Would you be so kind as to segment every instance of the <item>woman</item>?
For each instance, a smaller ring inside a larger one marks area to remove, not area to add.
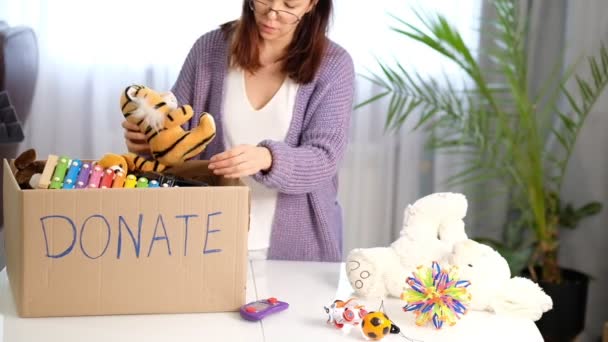
[[[219,29],[205,34],[194,44],[172,89],[180,104],[192,104],[195,113],[210,112],[215,118],[217,134],[200,158],[210,160],[209,167],[215,174],[230,178],[241,177],[252,189],[252,199],[249,244],[250,256],[275,259],[328,261],[340,261],[342,257],[342,212],[337,200],[337,173],[347,144],[348,130],[354,91],[354,69],[349,53],[325,37],[332,8],[332,0],[245,0],[240,20],[225,24]],[[127,145],[130,152],[145,152],[150,150],[138,128],[125,122]],[[187,128],[198,125],[198,117],[194,117]]]

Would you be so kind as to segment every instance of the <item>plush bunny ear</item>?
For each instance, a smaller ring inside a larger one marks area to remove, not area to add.
[[[15,159],[14,163],[15,167],[19,170],[23,170],[24,169],[33,163],[36,159],[36,153],[34,149],[28,149],[22,153]]]

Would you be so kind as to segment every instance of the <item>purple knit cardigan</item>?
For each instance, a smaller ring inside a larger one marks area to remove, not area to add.
[[[271,151],[273,162],[271,170],[267,173],[259,173],[253,176],[255,180],[279,192],[275,211],[268,257],[272,259],[322,261],[342,261],[342,210],[337,201],[338,169],[347,145],[349,123],[353,104],[355,74],[352,59],[346,51],[331,41],[321,66],[313,81],[307,84],[301,84],[297,93],[293,117],[285,141],[262,141],[258,146],[265,146]],[[172,90],[181,104],[192,104],[195,113],[208,112],[214,116],[218,135],[201,155],[200,159],[208,159],[215,154],[225,150],[223,134],[223,103],[225,96],[225,80],[228,68],[229,44],[223,32],[218,29],[204,35],[197,40],[189,53]],[[186,128],[196,127],[200,119],[196,114]]]

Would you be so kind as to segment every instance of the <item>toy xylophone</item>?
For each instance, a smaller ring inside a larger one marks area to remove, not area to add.
[[[208,186],[208,184],[203,182],[187,179],[173,175],[150,172],[143,172],[127,173],[127,170],[112,167],[105,169],[93,162],[87,162],[77,159],[72,159],[66,156],[49,155],[46,162],[45,167],[40,178],[38,188],[43,189],[76,189],[97,188],[101,189],[112,188],[154,188],[188,186]]]

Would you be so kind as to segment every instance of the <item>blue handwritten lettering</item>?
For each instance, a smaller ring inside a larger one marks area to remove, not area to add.
[[[138,222],[137,241],[132,231],[126,222],[123,216],[119,216],[118,238],[117,245],[117,259],[120,259],[121,255],[122,245],[122,228],[123,223],[132,240],[134,245],[135,254],[138,259],[140,254],[141,238],[141,231],[143,219],[143,214],[140,214]]]
[[[212,249],[208,250],[207,248],[207,244],[209,239],[209,234],[214,233],[216,233],[220,231],[219,229],[210,230],[209,228],[210,224],[210,220],[212,216],[221,215],[221,212],[216,212],[208,214],[207,223],[207,231],[205,239],[204,249],[203,253],[205,254],[216,253],[221,252],[221,249]]]
[[[90,259],[96,259],[104,255],[109,246],[111,234],[111,229],[109,223],[106,218],[101,215],[91,215],[86,219],[81,228],[80,235],[80,246],[82,251],[84,255]],[[91,257],[85,250],[83,245],[83,241],[84,231],[88,221],[93,218],[98,218],[102,219],[106,226],[108,232],[106,244],[103,250],[99,255],[95,257]]]
[[[198,215],[178,215],[180,216],[176,216],[176,218],[184,218],[185,220],[185,229],[184,248],[184,256],[188,255],[187,254],[187,250],[188,232],[188,221],[190,217],[198,217]]]
[[[169,255],[171,255],[170,241],[169,240],[162,217],[163,216],[159,214],[157,220],[157,222],[155,228],[153,237],[150,244],[148,255],[149,258],[151,251],[155,241],[162,240],[166,240],[167,244],[168,252]],[[156,232],[157,234],[157,229],[159,225],[159,221],[160,222],[164,233],[164,236],[157,237]]]
[[[46,256],[52,258],[61,258],[71,253],[75,244],[77,236],[77,232],[76,227],[73,221],[69,218],[65,216],[59,215],[51,215],[49,216],[45,216],[40,218],[41,223],[44,236],[45,243],[46,249]],[[72,228],[73,239],[71,243],[62,253],[51,255],[49,249],[48,239],[46,230],[45,221],[48,219],[63,219],[67,221]]]

